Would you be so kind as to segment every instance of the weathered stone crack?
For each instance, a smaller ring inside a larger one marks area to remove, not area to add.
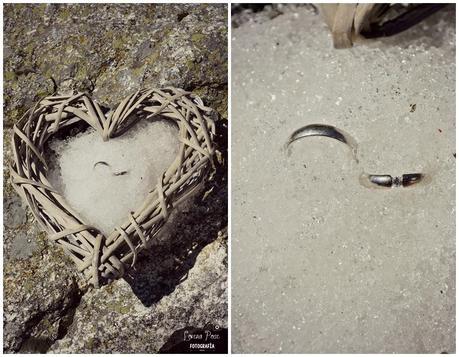
[[[66,336],[74,321],[75,314],[79,307],[81,303],[81,301],[84,296],[90,289],[86,288],[84,289],[79,289],[78,295],[75,298],[74,302],[64,311],[59,323],[58,333],[57,337],[49,346],[46,352],[58,341],[62,339]]]
[[[45,353],[53,343],[62,338],[67,334],[69,326],[72,324],[75,312],[79,305],[83,296],[88,291],[78,288],[76,281],[73,279],[71,290],[65,297],[64,301],[58,301],[46,310],[40,311],[34,315],[24,323],[22,330],[22,335],[19,340],[22,342],[17,343],[13,351],[24,353]],[[65,305],[64,310],[59,310],[61,304]],[[54,332],[47,334],[54,329]]]
[[[216,254],[224,260],[225,251],[214,239],[226,224],[226,192],[215,187],[195,213],[201,217],[205,214],[208,223],[196,225],[195,220],[183,222],[173,238],[150,250],[144,270],[138,269],[134,288],[123,279],[101,289],[83,290],[71,263],[47,239],[30,217],[25,214],[19,198],[8,183],[4,188],[4,198],[12,205],[4,214],[10,224],[4,232],[4,252],[7,259],[4,263],[4,351],[66,352],[87,351],[98,352],[112,350],[129,352],[158,351],[166,338],[192,316],[194,320],[189,325],[199,326],[202,320],[225,319],[225,305],[220,295],[225,293],[226,268],[212,260]],[[4,113],[4,128],[11,128],[38,99],[53,93],[67,93],[73,90],[88,91],[104,106],[109,106],[142,87],[171,85],[191,90],[202,98],[206,105],[215,109],[226,119],[227,85],[227,9],[225,4],[200,5],[196,4],[75,4],[6,4],[4,11]],[[13,155],[8,138],[10,129],[4,131],[4,161],[8,162]],[[177,282],[190,269],[195,271],[196,277]],[[189,306],[198,295],[201,307]],[[226,163],[225,139],[222,139],[222,156]],[[193,263],[198,254],[202,256],[199,265]],[[216,279],[220,282],[214,285],[202,283]],[[220,170],[224,177],[226,166]],[[6,167],[3,178],[8,179]],[[202,285],[210,291],[202,292]],[[193,262],[191,266],[179,266]]]

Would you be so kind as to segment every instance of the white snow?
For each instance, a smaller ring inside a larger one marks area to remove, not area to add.
[[[128,218],[129,211],[135,211],[142,203],[149,191],[156,186],[158,179],[174,160],[177,154],[179,145],[178,138],[178,129],[174,124],[163,120],[151,122],[143,121],[137,124],[121,136],[104,142],[99,134],[91,128],[73,137],[63,140],[55,139],[49,143],[52,153],[48,159],[51,161],[51,170],[48,176],[51,184],[60,191],[73,209],[81,215],[85,222],[101,229],[104,234],[109,235],[117,225],[124,223]]]
[[[432,30],[424,31],[419,25],[397,36],[357,43],[352,49],[333,50],[330,33],[321,16],[302,6],[269,20],[248,22],[233,31],[232,54],[232,127],[231,146],[233,341],[234,353],[275,353],[281,348],[283,353],[401,353],[455,351],[455,288],[455,253],[456,111],[455,8],[440,12],[426,20]],[[358,140],[362,167],[371,172],[398,175],[419,170],[433,176],[431,183],[398,190],[368,190],[358,183],[358,171],[352,167],[347,146],[322,138],[312,138],[296,143],[289,158],[281,148],[294,130],[311,123],[326,123],[342,128]]]

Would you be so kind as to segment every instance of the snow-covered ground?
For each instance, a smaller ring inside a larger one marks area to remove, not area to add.
[[[92,225],[101,230],[107,237],[116,228],[127,221],[129,213],[138,210],[150,191],[154,189],[165,170],[171,165],[178,152],[178,129],[168,122],[161,120],[139,122],[123,135],[104,142],[100,134],[91,128],[75,137],[71,137],[65,140],[54,140],[50,145],[54,155],[50,159],[54,164],[49,176],[50,181],[87,223]]]
[[[233,30],[232,47],[232,331],[234,352],[400,352],[455,352],[455,8],[446,9],[406,32],[387,39],[359,42],[349,50],[334,50],[328,29],[319,16],[308,8],[294,8],[271,20],[248,22]],[[371,190],[358,185],[358,168],[352,164],[346,145],[326,138],[309,138],[295,143],[291,157],[281,149],[290,134],[299,127],[314,123],[332,124],[351,134],[358,141],[361,164],[367,172],[397,176],[405,173],[422,172],[429,176],[425,183],[406,188]]]

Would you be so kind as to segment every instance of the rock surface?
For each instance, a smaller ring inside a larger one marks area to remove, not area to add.
[[[11,128],[37,99],[53,93],[65,94],[75,90],[88,91],[105,106],[112,107],[128,94],[140,88],[151,86],[177,86],[198,94],[207,105],[217,110],[222,118],[227,118],[227,5],[180,5],[80,4],[68,5],[46,4],[6,4],[4,10],[4,256],[4,352],[84,351],[101,352],[111,348],[125,352],[158,351],[167,338],[186,324],[203,325],[210,323],[226,326],[226,239],[217,237],[226,227],[226,189],[225,168],[221,169],[215,181],[206,189],[214,189],[203,202],[197,197],[196,209],[189,213],[178,231],[164,238],[166,242],[158,243],[157,250],[146,253],[136,268],[145,279],[130,276],[98,291],[89,289],[62,252],[47,241],[46,237],[9,183],[8,164],[12,158],[10,146]],[[86,331],[88,315],[91,319],[94,337]]]
[[[258,13],[232,32],[232,337],[233,353],[455,353],[455,182],[456,178],[455,47],[455,9],[452,5],[398,36],[357,42],[351,50],[334,50],[328,27],[318,15],[306,7],[286,8],[274,18]],[[334,125],[353,135],[359,146],[360,166],[352,167],[348,147],[339,142],[325,138],[308,138],[295,143],[289,158],[282,149],[289,136],[298,128],[313,123]],[[411,187],[378,190],[362,187],[357,180],[362,168],[371,173],[398,175],[411,172],[425,172],[430,179]]]
[[[172,331],[188,326],[204,327],[209,324],[226,326],[227,305],[226,286],[226,250],[224,238],[219,238],[204,248],[197,257],[194,267],[189,270],[187,278],[175,290],[148,306],[143,303],[141,299],[133,294],[131,286],[124,280],[119,280],[110,285],[97,290],[92,290],[84,295],[75,315],[73,323],[65,337],[54,344],[49,352],[56,353],[128,353],[134,351],[138,353],[155,353],[165,344]]]
[[[144,87],[170,85],[193,91],[202,96],[206,103],[226,117],[227,59],[227,18],[226,5],[197,5],[189,4],[153,5],[103,4],[73,5],[43,4],[35,5],[21,4],[15,5],[11,4],[4,7],[5,29],[4,55],[5,87],[5,126],[12,125],[40,96],[52,94],[56,90],[61,93],[74,89],[93,92],[94,97],[107,106],[113,106],[128,93]]]

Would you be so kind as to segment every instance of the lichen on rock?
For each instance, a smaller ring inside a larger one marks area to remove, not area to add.
[[[50,243],[9,183],[8,165],[13,156],[10,146],[12,127],[38,99],[54,93],[66,94],[75,90],[88,92],[103,105],[113,107],[129,93],[145,87],[175,86],[197,93],[207,105],[217,110],[222,118],[227,118],[227,4],[6,4],[4,10],[4,283],[4,352],[89,351],[157,352],[170,335],[190,320],[197,326],[216,321],[224,327],[226,323],[226,240],[216,236],[226,227],[226,189],[225,168],[221,169],[220,182],[212,185],[212,194],[196,209],[208,212],[205,225],[187,220],[179,227],[185,231],[183,241],[191,247],[180,245],[179,234],[169,243],[161,243],[137,268],[144,277],[150,266],[151,277],[135,283],[128,277],[100,290],[92,290],[83,281],[63,252]],[[158,263],[151,267],[148,257],[156,259]],[[142,335],[138,335],[138,324],[142,324]],[[200,286],[198,280],[206,282],[207,287]],[[190,257],[185,258],[187,249],[191,249]],[[148,296],[155,287],[160,291]],[[210,250],[216,250],[211,254],[203,254]],[[178,269],[174,276],[171,269]],[[86,327],[88,321],[93,325]]]

